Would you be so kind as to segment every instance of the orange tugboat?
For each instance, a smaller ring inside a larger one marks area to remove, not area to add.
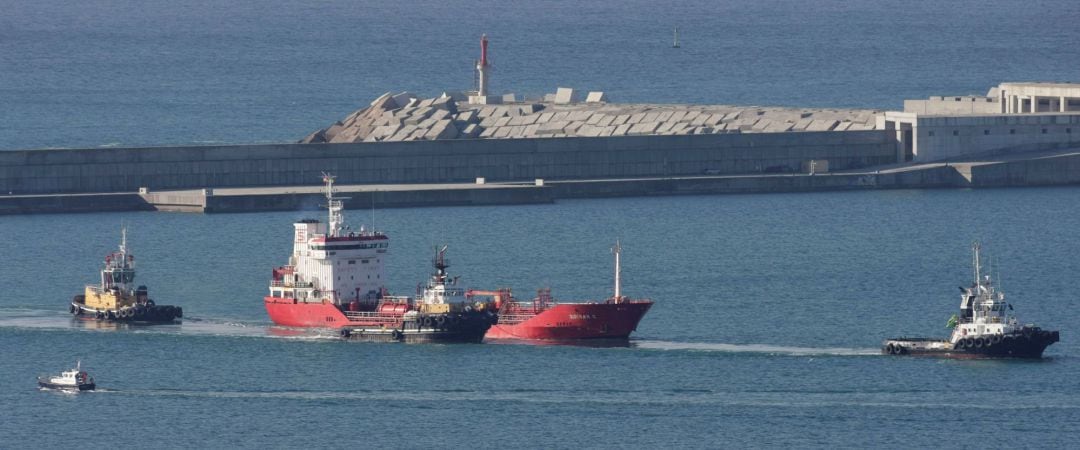
[[[603,301],[573,302],[558,302],[552,299],[549,289],[541,289],[532,301],[516,301],[508,289],[489,291],[472,290],[467,292],[468,296],[484,296],[493,298],[499,313],[498,323],[492,326],[486,335],[486,339],[536,340],[549,341],[610,340],[628,340],[630,335],[654,303],[649,299],[632,299],[621,294],[620,244],[616,243],[613,252],[615,256],[615,280],[614,295]]]

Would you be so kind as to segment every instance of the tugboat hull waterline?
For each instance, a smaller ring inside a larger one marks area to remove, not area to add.
[[[338,329],[341,336],[348,339],[378,342],[450,342],[479,343],[497,318],[494,309],[484,303],[467,301],[463,289],[456,287],[457,279],[450,279],[444,271],[449,265],[445,258],[446,248],[437,249],[433,262],[436,272],[421,292],[418,286],[417,299],[388,295],[383,268],[389,247],[389,236],[376,231],[352,231],[344,224],[342,199],[333,195],[333,175],[324,175],[329,214],[327,223],[305,219],[294,224],[294,249],[288,264],[273,270],[269,296],[264,297],[264,304],[271,320],[278,325],[292,327],[312,327]]]
[[[1031,324],[1020,325],[1015,316],[1006,314],[1013,309],[1011,304],[1004,301],[1005,294],[997,289],[990,276],[981,274],[980,245],[976,242],[973,247],[974,283],[968,288],[961,287],[962,297],[959,315],[953,316],[948,325],[953,331],[948,339],[920,338],[889,338],[882,344],[882,353],[892,355],[916,355],[961,358],[1041,358],[1044,351],[1049,345],[1059,341],[1059,332],[1046,330]]]

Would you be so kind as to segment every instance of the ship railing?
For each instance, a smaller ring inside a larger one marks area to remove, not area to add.
[[[382,302],[387,303],[404,304],[409,303],[410,297],[406,296],[384,296],[380,298]]]
[[[273,280],[270,285],[272,287],[278,287],[301,288],[309,288],[313,287],[313,283],[286,283],[281,281]]]
[[[500,313],[498,316],[498,323],[508,325],[517,324],[526,321],[535,316],[535,314],[504,314]]]
[[[365,320],[370,320],[374,319],[383,320],[399,321],[403,320],[402,315],[377,312],[368,312],[347,311],[343,312],[347,319],[360,321]]]

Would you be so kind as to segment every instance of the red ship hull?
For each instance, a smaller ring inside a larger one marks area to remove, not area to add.
[[[485,339],[548,340],[584,340],[595,339],[626,340],[636,328],[639,322],[652,306],[652,301],[634,301],[599,303],[555,303],[544,309],[513,310],[500,313],[499,322],[491,327],[485,335]]]
[[[266,296],[264,300],[265,307],[271,320],[277,325],[293,327],[307,327],[340,328],[347,326],[355,326],[359,323],[351,322],[333,303],[310,303],[298,302],[294,303],[294,299],[289,299]]]

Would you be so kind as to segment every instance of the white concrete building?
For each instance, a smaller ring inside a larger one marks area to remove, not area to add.
[[[968,155],[1049,150],[1061,148],[1080,148],[1080,83],[1004,83],[989,90],[987,97],[969,96],[931,97],[926,100],[905,100],[905,112],[886,112],[877,127],[896,134],[898,161],[926,162],[946,160]]]

